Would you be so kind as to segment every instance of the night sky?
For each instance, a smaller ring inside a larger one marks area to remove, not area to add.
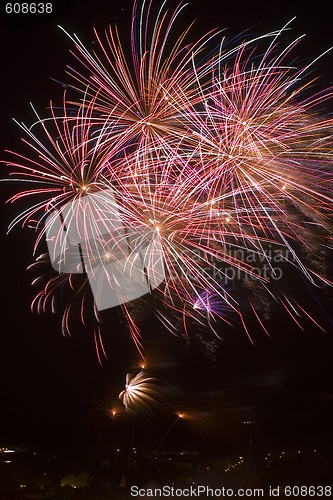
[[[304,321],[304,331],[298,330],[291,320],[273,309],[269,339],[263,332],[254,335],[254,347],[241,331],[228,332],[218,344],[214,359],[200,343],[189,344],[164,331],[152,317],[146,323],[147,350],[152,362],[152,371],[171,387],[169,420],[177,404],[208,416],[209,424],[198,424],[183,434],[183,445],[199,449],[215,445],[231,450],[235,446],[244,447],[248,434],[242,425],[243,420],[256,421],[254,430],[258,446],[267,449],[283,445],[292,448],[315,448],[327,450],[332,443],[333,393],[333,335],[332,316],[333,292],[318,292],[318,301],[306,287],[305,292],[299,291],[309,311],[314,311],[325,328],[325,334],[308,321]],[[123,389],[126,373],[140,360],[116,309],[106,316],[110,326],[105,342],[109,359],[102,368],[97,359],[93,337],[89,328],[78,327],[71,337],[62,337],[61,318],[50,314],[40,317],[30,312],[30,304],[35,294],[30,284],[35,275],[26,269],[33,261],[34,231],[17,227],[7,236],[7,226],[25,204],[4,205],[16,186],[1,183],[1,225],[2,279],[0,357],[1,404],[0,419],[0,445],[26,444],[33,447],[52,449],[82,446],[82,436],[88,443],[103,443],[103,434],[110,424],[110,418],[102,411],[109,397]],[[92,26],[116,21],[125,29],[130,19],[131,5],[129,1],[112,1],[56,0],[55,15],[35,21],[34,16],[9,16],[1,13],[1,86],[2,90],[0,156],[4,158],[4,149],[20,149],[19,132],[11,117],[30,123],[33,119],[29,101],[42,113],[51,99],[61,104],[63,87],[50,79],[66,82],[65,65],[73,61],[69,53],[71,42],[56,25],[78,34],[87,46],[92,42]],[[271,29],[276,29],[295,16],[291,38],[306,32],[307,38],[296,50],[297,64],[305,63],[333,44],[330,13],[321,4],[273,1],[235,2],[215,1],[201,2],[190,0],[182,22],[199,17],[194,33],[202,33],[215,26],[227,27],[226,34],[240,42],[239,34],[246,30],[250,33],[264,33]],[[318,87],[332,84],[333,51],[315,65],[314,73],[321,76]],[[141,433],[142,440],[149,435],[148,445],[154,446],[159,430],[151,435],[146,422]],[[6,167],[1,165],[1,178],[6,177]],[[161,429],[168,425],[161,415]],[[213,419],[217,421],[219,439],[215,440],[217,433]],[[202,427],[208,427],[206,435]]]

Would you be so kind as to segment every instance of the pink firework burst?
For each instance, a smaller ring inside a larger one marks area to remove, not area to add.
[[[325,269],[325,253],[331,248],[333,120],[319,113],[320,107],[333,96],[331,88],[305,97],[313,82],[304,81],[310,65],[299,70],[287,64],[299,40],[279,49],[281,30],[261,36],[228,50],[220,43],[213,54],[207,49],[220,32],[209,33],[188,47],[189,29],[172,41],[173,29],[182,6],[169,13],[163,4],[154,18],[152,2],[144,2],[140,10],[135,3],[130,35],[131,51],[128,58],[117,29],[111,26],[102,36],[95,30],[98,49],[92,54],[74,35],[75,55],[82,70],[70,69],[75,97],[65,95],[60,112],[51,104],[49,118],[39,118],[31,128],[21,125],[28,138],[24,139],[30,154],[12,153],[15,159],[8,162],[17,180],[28,183],[28,188],[17,193],[12,199],[34,200],[11,224],[34,225],[37,232],[36,247],[44,234],[44,221],[53,214],[55,222],[69,202],[85,208],[83,229],[80,238],[80,255],[76,267],[82,272],[96,259],[116,260],[116,251],[125,252],[124,243],[131,234],[131,254],[140,253],[144,234],[152,234],[159,254],[159,284],[153,294],[160,307],[157,314],[167,328],[174,332],[174,327],[165,310],[180,316],[183,330],[190,334],[190,323],[205,324],[219,336],[229,324],[242,325],[251,339],[245,318],[251,313],[267,333],[266,319],[269,299],[281,304],[301,327],[299,316],[311,317],[307,310],[287,294],[288,284],[285,273],[299,273],[311,285],[330,285]],[[87,280],[81,280],[78,288],[74,286],[75,268],[49,280],[37,297],[38,309],[44,309],[65,280],[79,299],[82,322],[85,309],[92,307],[92,300],[86,298]],[[141,351],[140,332],[134,304],[123,302],[121,306],[136,345]],[[97,312],[95,334],[98,353],[104,353],[99,316]],[[54,241],[61,240],[60,230],[67,231],[68,221],[63,220]],[[116,210],[117,220],[127,232],[113,231]],[[65,312],[65,331],[69,330],[69,307]],[[112,192],[112,203],[105,201],[105,192]],[[81,231],[76,218],[74,224],[76,234]],[[146,267],[143,271],[148,281],[152,278]],[[260,57],[257,46],[266,48]]]

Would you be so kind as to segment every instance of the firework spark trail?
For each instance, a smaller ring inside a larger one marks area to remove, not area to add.
[[[302,37],[279,49],[279,38],[289,27],[249,40],[234,48],[226,49],[224,39],[212,53],[209,48],[220,33],[217,29],[202,37],[188,49],[189,28],[171,43],[174,26],[183,6],[170,13],[163,3],[154,19],[152,2],[143,2],[141,10],[134,4],[131,31],[131,56],[127,57],[126,49],[116,28],[110,26],[103,36],[95,30],[97,50],[91,54],[76,36],[70,37],[75,46],[74,54],[82,70],[69,69],[77,99],[65,93],[63,106],[60,111],[50,104],[50,118],[41,118],[35,110],[37,121],[30,127],[20,124],[28,139],[22,139],[30,150],[30,154],[12,153],[15,159],[9,162],[17,181],[28,183],[29,188],[16,194],[10,201],[37,199],[10,224],[34,225],[37,232],[36,249],[44,233],[43,223],[51,213],[57,219],[66,203],[89,199],[79,257],[93,263],[122,249],[129,236],[110,230],[110,223],[116,216],[132,237],[130,257],[142,248],[144,233],[154,234],[159,244],[165,277],[161,280],[156,265],[156,281],[163,282],[155,294],[162,305],[181,316],[186,332],[188,321],[205,322],[219,336],[215,321],[218,317],[226,324],[242,324],[249,337],[242,306],[232,295],[228,282],[228,270],[232,270],[249,297],[248,307],[266,334],[267,329],[255,299],[263,294],[281,304],[299,325],[299,314],[309,317],[308,313],[280,289],[274,277],[274,258],[267,253],[267,247],[285,255],[283,263],[298,270],[313,285],[330,284],[316,254],[331,247],[333,119],[320,116],[318,108],[333,97],[331,88],[304,98],[314,81],[302,81],[312,65],[299,69],[288,65],[288,59]],[[72,276],[62,275],[50,279],[34,302],[43,311],[58,289],[66,283],[75,290]],[[122,309],[137,347],[142,350],[140,330],[128,305],[122,304]],[[80,283],[81,317],[90,303],[84,291],[86,281]],[[95,338],[98,353],[104,353],[100,327],[97,323]],[[78,232],[80,224],[78,220],[64,220],[61,227],[75,225]],[[65,332],[69,331],[70,306],[64,313]],[[112,190],[114,202],[100,201],[108,190]],[[161,321],[170,329],[170,321],[163,312],[157,311]],[[268,46],[262,55],[257,54],[263,45]]]
[[[187,51],[185,41],[191,26],[176,39],[170,40],[174,23],[184,7],[180,5],[173,13],[166,11],[164,2],[153,21],[151,11],[153,2],[144,2],[141,11],[134,4],[131,31],[132,58],[127,58],[117,29],[112,26],[102,36],[95,30],[99,53],[91,54],[84,46],[77,36],[72,37],[68,34],[74,43],[77,50],[74,54],[89,76],[82,75],[78,70],[69,67],[68,72],[75,80],[74,88],[86,92],[95,99],[95,109],[102,117],[95,121],[104,124],[105,116],[111,116],[110,127],[112,131],[106,141],[112,144],[116,138],[119,148],[130,149],[134,145],[136,150],[148,148],[153,150],[160,149],[168,155],[173,153],[173,142],[182,138],[185,132],[183,107],[178,95],[179,88],[189,100],[196,100],[196,90],[194,85],[193,58],[202,52],[203,46],[217,33],[209,33],[191,47],[191,52]],[[204,64],[195,70],[203,75],[207,69]]]

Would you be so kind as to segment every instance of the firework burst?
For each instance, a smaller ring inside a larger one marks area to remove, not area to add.
[[[35,300],[41,310],[63,282],[73,283],[73,274],[87,272],[87,261],[93,269],[94,259],[114,260],[120,252],[127,264],[135,253],[142,253],[143,235],[151,235],[154,243],[148,247],[152,255],[158,255],[158,266],[151,256],[144,256],[146,281],[156,283],[154,296],[161,305],[158,315],[166,327],[175,332],[166,310],[181,317],[183,331],[187,332],[189,323],[207,325],[220,337],[224,326],[242,324],[250,337],[245,317],[250,312],[267,333],[265,322],[268,299],[281,303],[298,325],[300,315],[311,317],[298,302],[288,296],[283,276],[285,269],[296,270],[311,285],[329,285],[321,256],[331,248],[333,120],[319,114],[320,107],[333,96],[330,89],[305,97],[313,82],[303,81],[311,65],[299,69],[289,66],[288,59],[300,40],[279,49],[279,37],[288,27],[245,42],[234,48],[226,50],[221,42],[212,54],[209,48],[220,32],[213,31],[188,47],[189,29],[170,40],[183,5],[170,12],[162,5],[154,18],[152,3],[143,2],[141,9],[135,3],[130,35],[131,49],[129,58],[117,29],[111,26],[102,36],[95,30],[98,49],[92,54],[76,36],[70,37],[75,45],[74,54],[81,69],[68,68],[74,83],[60,110],[50,105],[50,118],[38,118],[31,128],[20,124],[29,139],[24,139],[30,154],[12,153],[15,159],[8,163],[18,181],[28,182],[29,189],[17,193],[10,201],[36,199],[11,223],[33,226],[37,233],[36,248],[44,233],[44,221],[51,216],[55,226],[61,212],[62,220],[53,241],[61,241],[60,230],[80,235],[80,252],[74,264],[64,243],[59,257],[69,260],[72,267],[63,267],[63,275],[51,278]],[[140,330],[131,307],[122,301],[121,305],[137,347],[141,351]],[[137,387],[129,382],[121,397],[129,409],[144,386],[139,373]],[[80,307],[83,312],[90,302],[84,298],[87,279],[80,284]],[[104,352],[100,327],[96,313],[98,353]],[[85,209],[66,219],[68,203]],[[236,297],[235,287],[246,291],[247,305]],[[125,256],[124,244],[130,234],[130,256]],[[118,223],[126,230],[126,236],[119,230]],[[68,331],[68,312],[66,308],[65,323]],[[112,202],[106,200],[106,193],[111,193]]]
[[[161,388],[155,378],[148,376],[147,372],[142,369],[138,374],[134,376],[130,374],[126,374],[126,380],[125,389],[119,394],[119,398],[122,402],[127,412],[136,414],[156,412],[156,410],[161,404],[163,400],[163,396],[161,392]]]

